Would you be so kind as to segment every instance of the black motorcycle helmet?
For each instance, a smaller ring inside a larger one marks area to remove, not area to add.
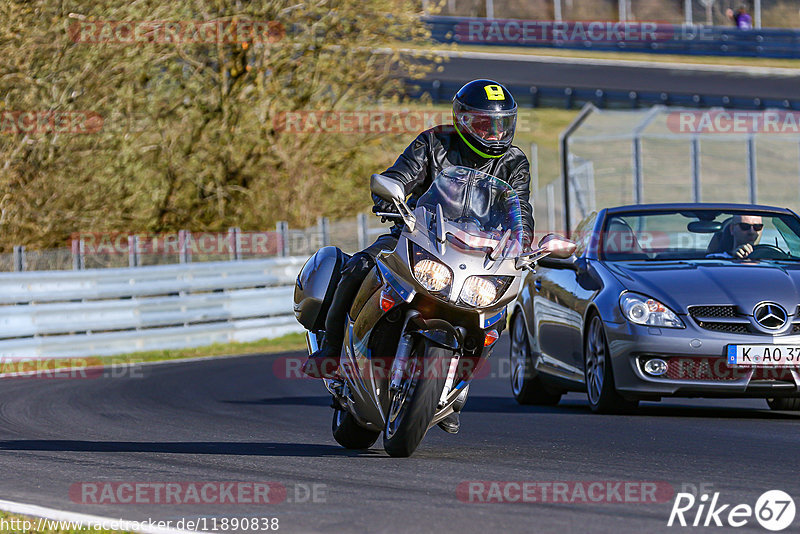
[[[469,148],[484,158],[499,158],[508,150],[514,137],[517,115],[517,105],[513,97],[504,86],[492,80],[478,79],[465,84],[455,95],[453,101],[453,120],[456,131]]]

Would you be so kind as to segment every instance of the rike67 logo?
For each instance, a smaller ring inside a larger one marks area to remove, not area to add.
[[[764,528],[773,531],[782,531],[791,525],[795,518],[796,510],[793,498],[785,492],[780,490],[771,490],[762,494],[756,501],[754,506],[745,503],[739,504],[725,503],[720,497],[720,492],[714,492],[712,496],[704,492],[698,497],[691,493],[677,493],[669,518],[667,525],[702,527],[722,526],[738,528],[745,526],[754,520]]]

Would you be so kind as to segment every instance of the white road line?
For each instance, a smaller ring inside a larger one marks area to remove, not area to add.
[[[0,510],[12,513],[25,515],[57,521],[77,523],[88,527],[98,525],[103,525],[107,528],[114,524],[116,530],[120,530],[150,534],[197,534],[197,531],[189,531],[160,527],[150,524],[146,521],[132,521],[78,513],[4,500],[0,500]],[[37,521],[33,521],[35,526]]]
[[[431,52],[445,57],[473,59],[496,60],[536,63],[586,65],[631,68],[651,68],[656,69],[743,74],[756,77],[772,76],[783,77],[800,77],[800,69],[773,67],[739,66],[729,65],[702,64],[616,59],[603,59],[534,55],[536,54],[480,52],[436,49],[431,51],[409,48],[393,49],[393,51],[422,54]],[[387,48],[379,51],[392,51]]]

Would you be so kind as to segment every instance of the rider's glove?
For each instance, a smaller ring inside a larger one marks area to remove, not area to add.
[[[374,196],[373,197],[375,204],[372,209],[372,213],[397,213],[397,210],[393,203],[387,201],[378,197]],[[385,217],[381,217],[381,223],[386,222],[387,219]]]

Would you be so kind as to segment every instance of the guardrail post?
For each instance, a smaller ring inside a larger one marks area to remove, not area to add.
[[[71,248],[73,263],[73,270],[84,270],[84,242],[82,238],[73,238],[71,242]]]
[[[317,223],[318,227],[318,231],[320,238],[320,243],[322,247],[330,245],[329,224],[329,219],[326,217],[319,217]]]
[[[748,176],[750,201],[751,204],[756,204],[758,196],[757,185],[756,149],[755,138],[753,135],[749,135],[747,141]]]
[[[240,228],[236,227],[232,227],[228,229],[228,239],[229,257],[231,261],[237,261],[242,259],[241,248],[241,232]]]
[[[368,225],[367,214],[363,213],[359,213],[357,216],[358,242],[358,246],[359,250],[364,250],[368,245],[368,238],[369,240],[368,231]]]
[[[18,272],[26,270],[26,263],[25,246],[13,246],[13,265],[14,271]]]
[[[179,230],[179,255],[181,264],[187,263],[191,263],[192,257],[190,242],[192,238],[190,231],[186,230]]]
[[[279,254],[281,257],[285,257],[289,256],[289,227],[288,222],[284,221],[279,221],[276,226],[277,231],[279,234],[281,242],[279,249]]]
[[[129,267],[137,267],[140,263],[138,255],[138,248],[139,240],[137,235],[128,235],[128,251]]]

